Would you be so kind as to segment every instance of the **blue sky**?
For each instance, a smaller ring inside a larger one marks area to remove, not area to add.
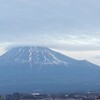
[[[56,50],[60,51],[65,54],[78,59],[86,59],[100,65],[100,61],[99,63],[100,57],[100,7],[100,0],[0,0],[0,50],[2,53],[5,49],[7,47],[15,45],[34,45],[45,46],[56,49]]]

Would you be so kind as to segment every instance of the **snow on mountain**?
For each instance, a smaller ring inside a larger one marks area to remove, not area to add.
[[[76,60],[74,59],[61,54],[50,49],[45,47],[16,47],[9,50],[4,54],[1,56],[0,57],[0,90],[2,90],[4,92],[16,91],[31,92],[36,89],[37,90],[38,89],[42,91],[49,92],[73,91],[77,91],[92,90],[100,89],[100,77],[99,79],[100,73],[100,67],[89,62],[85,60]]]
[[[65,60],[60,58],[57,54],[57,52],[55,52],[47,48],[43,47],[16,47],[18,48],[14,48],[7,52],[5,54],[1,56],[2,58],[8,60],[6,61],[10,61],[18,63],[19,61],[19,63],[23,63],[38,64],[62,64],[66,65],[69,63]]]

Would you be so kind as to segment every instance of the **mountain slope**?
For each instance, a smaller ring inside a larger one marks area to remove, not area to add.
[[[89,62],[84,60],[82,61],[76,60],[49,49],[44,47],[17,47],[10,50],[0,57],[0,88],[2,91],[2,92],[21,91],[28,92],[36,90],[40,90],[46,92],[57,92],[72,91],[91,90],[99,90],[100,80],[99,78],[100,74],[100,67]]]
[[[30,63],[28,62],[33,63],[35,63],[40,64],[38,63],[43,64],[54,64],[67,63],[67,61],[70,62],[75,61],[75,60],[66,56],[62,55],[61,54],[56,52],[44,47],[16,47],[18,48],[14,48],[9,51],[3,55],[2,54],[1,59],[6,59],[7,62],[11,62],[24,63]]]

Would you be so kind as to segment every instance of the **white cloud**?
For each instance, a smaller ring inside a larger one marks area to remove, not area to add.
[[[79,35],[80,34],[76,35],[70,34],[71,35],[65,34],[61,34],[63,35],[57,34],[50,35],[46,34],[33,34],[29,33],[31,34],[23,35],[23,36],[19,34],[19,35],[14,38],[15,37],[11,37],[5,41],[1,41],[1,46],[12,46],[16,45],[14,46],[18,45],[16,46],[21,45],[31,45],[35,46],[33,45],[42,46],[46,46],[51,48],[55,48],[69,51],[79,51],[94,50],[100,50],[100,38],[99,36],[91,35],[92,36],[88,35],[81,34]]]

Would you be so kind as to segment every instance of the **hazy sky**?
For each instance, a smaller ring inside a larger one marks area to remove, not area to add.
[[[32,45],[47,46],[58,50],[65,54],[78,59],[86,59],[100,65],[100,0],[0,0],[0,52],[4,51],[4,48],[7,47],[14,45]]]

